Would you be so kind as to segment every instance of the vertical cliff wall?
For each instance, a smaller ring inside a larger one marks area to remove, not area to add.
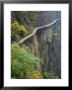
[[[43,67],[42,65],[42,70],[45,71],[47,71],[52,70],[56,72],[59,76],[60,78],[61,70],[61,25],[60,21],[61,23],[60,19],[57,23],[49,28],[41,30],[40,29],[37,33],[37,39],[39,44],[37,45],[39,45],[38,50],[39,48],[40,57],[43,58],[44,62]],[[60,18],[61,17],[60,12],[54,12],[56,11],[52,12],[44,12],[46,11],[42,12],[41,11],[38,22],[38,26],[42,26],[50,23],[57,18]]]

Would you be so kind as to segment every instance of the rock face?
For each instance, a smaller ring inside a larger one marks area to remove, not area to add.
[[[52,26],[51,27],[42,29],[37,31],[37,33],[35,35],[28,39],[21,45],[20,46],[25,48],[27,51],[28,52],[29,52],[35,55],[36,56],[40,57],[43,62],[42,66],[41,68],[42,72],[47,72],[52,71],[56,72],[60,79],[61,77],[61,20],[60,22],[61,18],[60,20],[61,16],[61,12],[59,11],[41,11],[38,13],[39,17],[37,17],[38,21],[36,21],[34,20],[35,23],[37,23],[37,26],[36,26],[36,24],[34,28],[34,23],[32,26],[30,22],[29,24],[29,17],[27,21],[27,19],[28,15],[26,14],[25,16],[25,13],[28,13],[26,12],[17,12],[19,11],[15,12],[15,11],[11,13],[12,17],[11,18],[12,20],[16,19],[19,23],[24,25],[27,26],[29,33],[29,34],[33,32],[31,31],[33,31],[35,27],[37,27],[43,26],[47,25],[51,23],[55,20],[59,18],[59,19],[56,24],[55,24]],[[14,38],[14,35],[12,41],[15,42],[13,41],[18,41],[20,39],[25,37],[27,35],[23,36],[25,35],[22,36],[22,33],[19,34],[18,32],[17,36],[16,33]],[[31,12],[29,13],[31,14]],[[31,17],[33,16],[29,16]],[[16,37],[16,40],[15,38]]]
[[[39,44],[38,48],[40,55],[41,59],[42,57],[44,61],[43,67],[42,65],[42,70],[45,71],[53,70],[54,71],[58,74],[59,78],[61,77],[61,28],[60,19],[56,24],[49,28],[41,30],[38,31],[37,34],[38,46]],[[54,11],[55,12],[51,11],[53,12],[49,11],[50,12],[43,11],[45,12],[41,12],[39,18],[38,22],[38,26],[42,26],[50,23],[57,18],[61,18],[59,17],[61,16],[59,11],[56,12]]]
[[[28,50],[29,51],[33,53],[34,55],[39,56],[40,56],[43,61],[42,70],[44,72],[51,71],[51,70],[55,72],[56,72],[60,79],[61,77],[61,25],[60,21],[61,23],[60,19],[58,22],[57,20],[57,23],[50,27],[46,29],[42,29],[37,31],[37,32],[33,37],[29,39],[30,41],[30,43],[26,45],[29,47]],[[52,12],[54,11],[50,12],[52,11],[47,12],[49,11],[42,11],[42,13],[41,11],[38,19],[37,26],[37,27],[39,26],[43,26],[49,24],[55,20],[55,19],[60,18],[61,18],[60,12],[58,11],[54,12],[56,11]]]

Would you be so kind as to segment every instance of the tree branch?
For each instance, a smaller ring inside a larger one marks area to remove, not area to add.
[[[47,25],[38,27],[34,29],[32,33],[26,37],[22,38],[19,42],[19,44],[21,44],[25,42],[28,38],[30,38],[36,34],[36,33],[39,29],[48,28],[55,24],[59,19],[59,18],[55,20],[51,23]]]

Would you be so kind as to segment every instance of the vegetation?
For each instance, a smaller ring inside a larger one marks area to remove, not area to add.
[[[25,50],[23,49],[25,48],[21,48],[17,43],[13,43],[15,44],[12,44],[11,48],[13,49],[11,50],[12,56],[11,58],[12,62],[12,66],[11,64],[12,70],[12,78],[42,78],[41,70],[40,69],[41,65],[41,61],[40,58],[34,56],[33,54],[29,53]]]
[[[58,75],[55,75],[57,74],[53,71],[48,71],[50,72],[44,72],[44,75],[43,75],[45,79],[58,79]]]
[[[20,25],[16,20],[14,20],[11,26],[12,26],[13,30],[16,30],[24,32],[24,33],[28,33],[24,25]]]
[[[14,79],[57,79],[59,78],[57,73],[54,71],[50,69],[49,71],[47,64],[48,65],[49,65],[48,62],[50,63],[51,57],[50,59],[51,55],[50,57],[51,52],[50,49],[51,51],[51,46],[52,46],[50,41],[52,38],[52,34],[55,37],[59,35],[58,31],[53,33],[49,31],[44,33],[46,33],[46,35],[44,34],[42,32],[43,32],[42,30],[38,33],[33,36],[27,40],[23,44],[19,45],[19,41],[23,38],[31,34],[36,27],[37,27],[39,16],[41,12],[39,11],[34,11],[36,12],[30,11],[25,11],[27,12],[19,11],[12,11],[11,14],[11,78]],[[40,38],[41,32],[43,36],[41,39],[42,40],[44,41],[40,41],[39,42]],[[46,66],[47,68],[48,69],[44,71],[45,67],[42,66]],[[47,43],[46,40],[44,38],[45,36],[47,40]],[[38,35],[39,37],[37,37]],[[47,49],[46,47],[47,45]]]

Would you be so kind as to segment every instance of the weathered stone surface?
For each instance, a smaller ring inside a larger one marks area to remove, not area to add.
[[[43,71],[45,71],[52,70],[56,72],[60,78],[61,72],[61,30],[60,19],[55,25],[47,29],[44,29],[37,32],[37,36],[38,40],[37,38],[39,45],[39,47],[40,57],[44,59],[44,60],[43,69],[42,67]],[[54,19],[59,18],[60,18],[60,12],[41,12],[38,23],[39,26],[45,25],[52,22]],[[59,34],[54,36],[54,34],[55,34],[57,33]]]

